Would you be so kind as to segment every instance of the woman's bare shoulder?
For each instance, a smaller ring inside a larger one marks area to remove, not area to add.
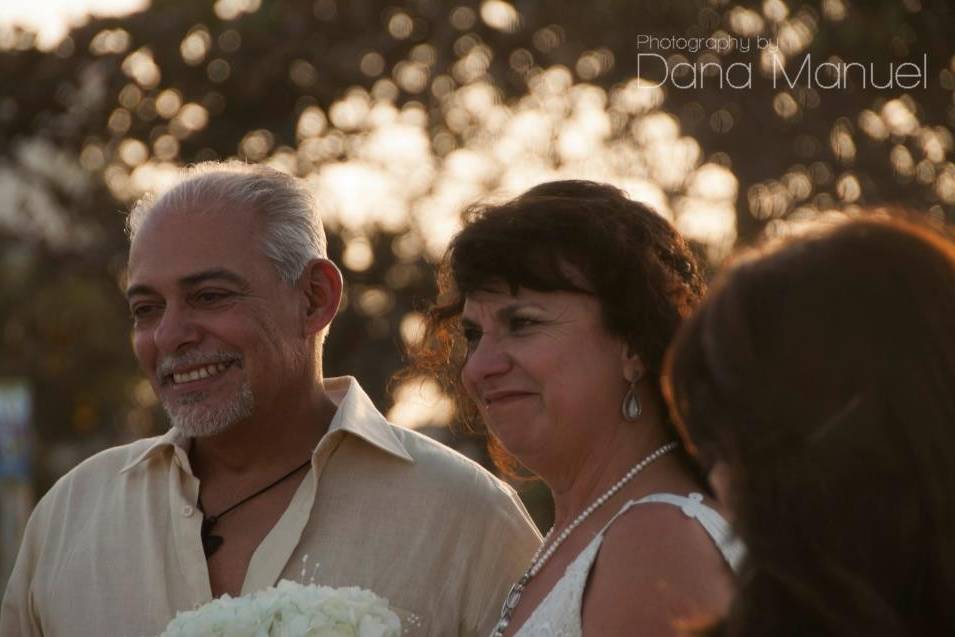
[[[638,625],[640,634],[649,637],[677,635],[673,622],[716,616],[728,607],[731,595],[731,572],[717,545],[697,519],[689,516],[678,506],[663,502],[636,504],[620,516],[607,531],[585,592],[583,612],[584,635],[630,635]],[[716,506],[707,500],[707,506]]]

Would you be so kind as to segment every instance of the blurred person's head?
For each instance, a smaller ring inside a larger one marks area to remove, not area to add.
[[[702,304],[681,330],[667,359],[666,389],[677,424],[703,465],[715,468],[717,488],[749,553],[738,583],[738,597],[723,628],[726,635],[900,635],[951,634],[955,627],[955,384],[955,245],[933,231],[907,221],[871,218],[846,223],[742,259],[719,278]]]
[[[507,203],[474,207],[466,213],[464,227],[452,241],[439,269],[439,300],[429,313],[423,346],[416,351],[416,370],[436,374],[457,399],[460,413],[474,426],[482,419],[491,430],[491,453],[501,469],[513,470],[513,464],[500,445],[524,462],[549,443],[571,445],[585,437],[601,440],[600,422],[620,422],[621,404],[631,390],[637,393],[647,415],[662,413],[659,380],[664,352],[679,323],[699,298],[704,288],[697,261],[684,241],[666,220],[612,186],[584,181],[563,181],[541,184]],[[587,431],[565,426],[569,422],[589,422]]]
[[[179,183],[158,197],[147,197],[136,204],[128,219],[131,243],[128,268],[128,300],[134,321],[133,350],[174,425],[188,435],[214,435],[257,413],[275,413],[292,392],[310,391],[316,379],[321,379],[321,343],[328,326],[339,305],[342,279],[336,267],[325,258],[325,236],[313,199],[297,180],[270,168],[233,163],[209,163],[189,169]]]

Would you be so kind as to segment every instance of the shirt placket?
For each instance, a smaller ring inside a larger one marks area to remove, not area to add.
[[[176,554],[183,577],[182,584],[186,590],[188,599],[195,605],[203,604],[212,600],[211,586],[206,559],[202,549],[200,534],[202,515],[196,506],[199,490],[199,480],[192,474],[185,451],[175,446],[173,459],[169,466],[169,513],[172,524]]]
[[[286,570],[291,557],[301,542],[306,527],[312,515],[319,481],[328,460],[341,440],[341,434],[334,433],[323,437],[313,454],[311,470],[299,486],[290,504],[277,523],[255,551],[249,564],[242,590],[243,594],[266,588],[276,584]],[[320,556],[309,556],[313,561]]]

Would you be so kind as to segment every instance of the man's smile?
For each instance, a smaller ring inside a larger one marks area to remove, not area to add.
[[[241,360],[237,358],[222,360],[186,365],[179,365],[171,369],[171,365],[161,365],[158,374],[161,386],[166,387],[178,388],[184,386],[192,386],[201,382],[219,377],[233,367],[241,367]]]

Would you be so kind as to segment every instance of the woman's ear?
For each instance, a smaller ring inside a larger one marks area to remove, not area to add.
[[[337,313],[341,302],[343,285],[342,275],[333,262],[324,258],[317,258],[309,261],[306,265],[299,280],[304,300],[302,308],[304,330],[308,334],[317,334],[328,326]]]
[[[640,356],[631,345],[623,344],[621,360],[623,373],[624,378],[631,384],[638,381],[645,374],[646,370],[645,366]]]

